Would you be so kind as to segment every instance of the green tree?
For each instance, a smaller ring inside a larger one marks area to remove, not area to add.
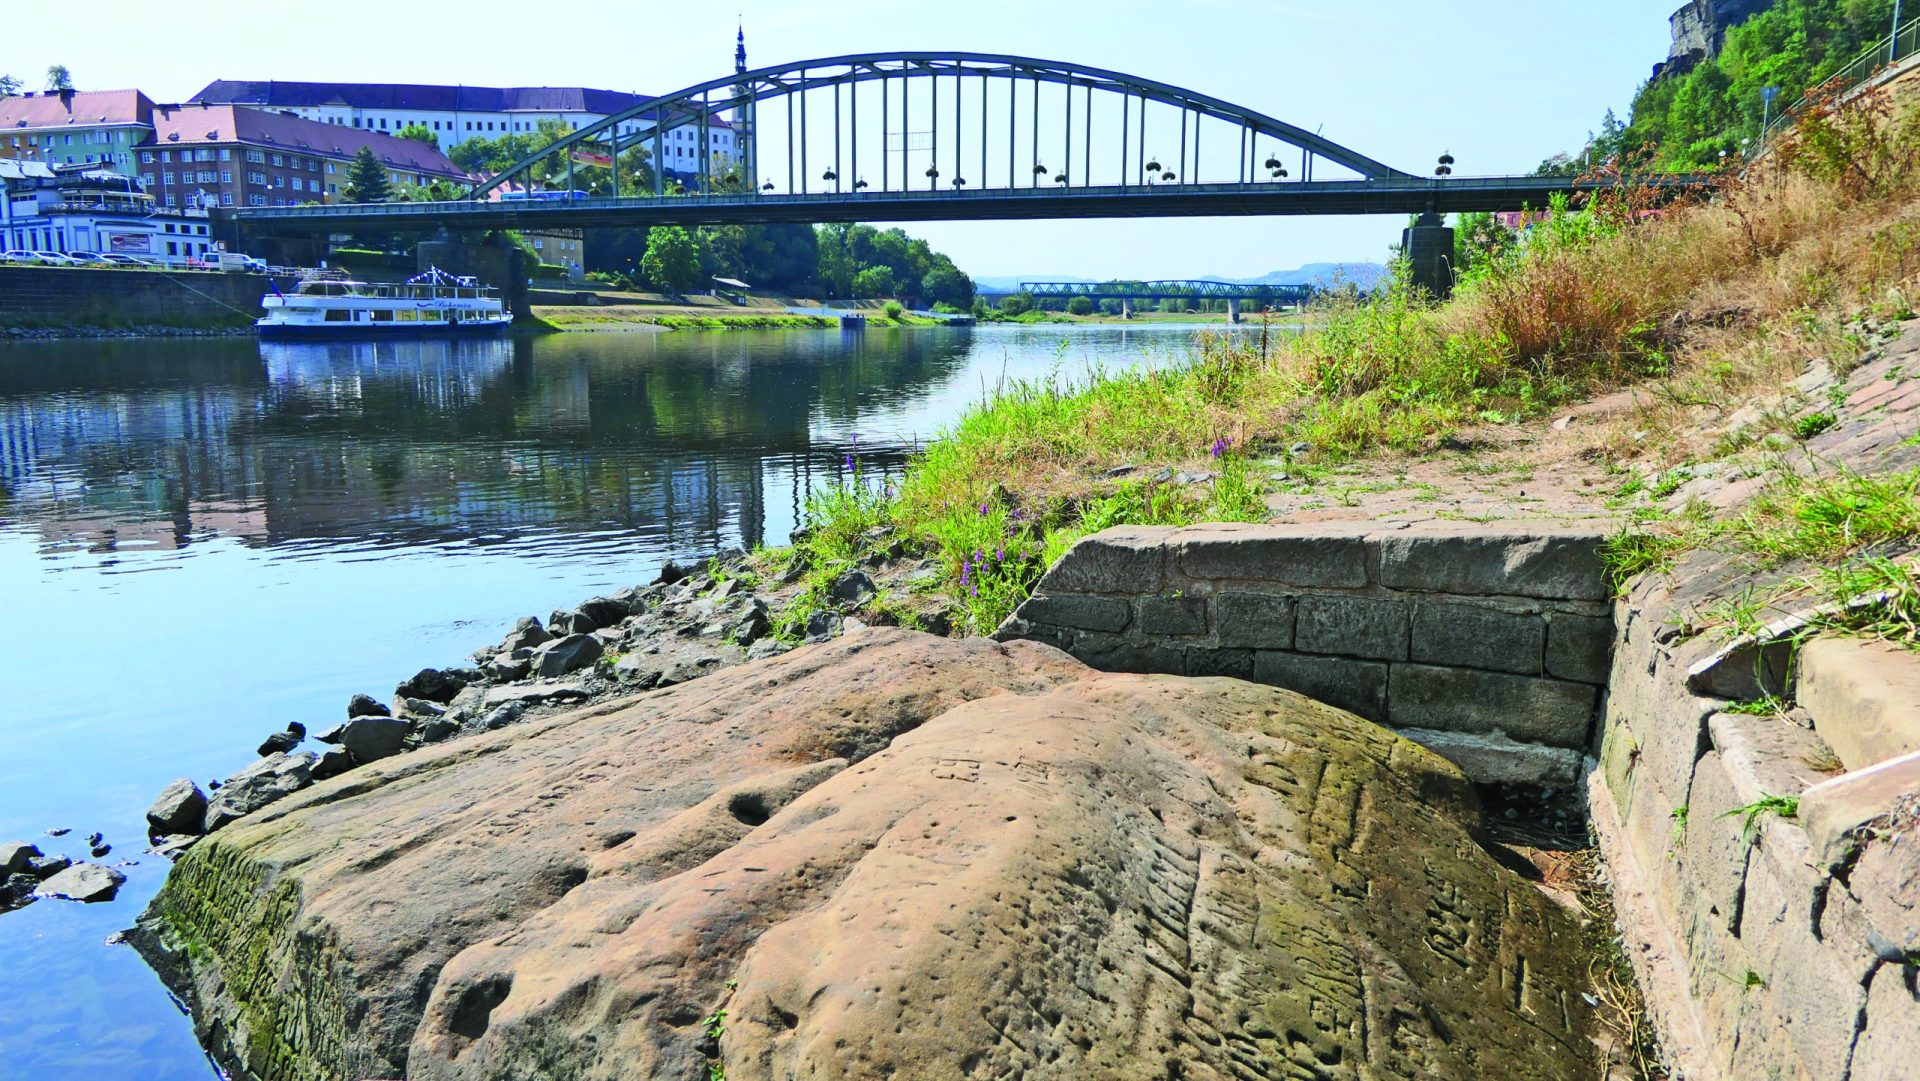
[[[943,303],[963,308],[971,304],[974,294],[974,287],[970,278],[956,267],[944,256],[936,256],[933,265],[921,278],[920,293],[928,303]]]
[[[861,270],[854,275],[852,286],[853,295],[858,298],[867,299],[893,295],[897,290],[897,284],[892,269],[886,266],[872,266]]]
[[[369,146],[363,146],[357,153],[349,166],[344,190],[348,202],[361,203],[389,202],[393,196],[393,189],[387,171],[375,156]]]
[[[47,90],[52,91],[72,91],[74,86],[69,69],[65,65],[55,64],[48,67],[46,74],[47,82]]]
[[[1095,304],[1091,297],[1084,295],[1078,295],[1069,299],[1066,306],[1067,313],[1077,316],[1089,316],[1095,311]]]
[[[998,306],[1003,313],[1010,316],[1018,316],[1033,308],[1033,297],[1027,293],[1020,293],[1006,296],[1001,298]]]
[[[1454,226],[1454,273],[1459,274],[1491,263],[1513,248],[1517,241],[1514,231],[1504,225],[1490,211],[1457,214]]]
[[[439,137],[424,124],[416,123],[405,126],[395,134],[399,138],[413,140],[438,149],[439,145]]]
[[[686,229],[674,225],[649,228],[646,249],[639,266],[644,276],[657,287],[674,294],[686,292],[702,280],[702,267],[700,251],[693,237]]]
[[[9,75],[0,75],[0,98],[16,95],[20,93],[23,84],[19,78]]]

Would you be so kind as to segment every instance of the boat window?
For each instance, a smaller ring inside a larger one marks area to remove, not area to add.
[[[376,310],[370,313],[372,321],[379,322],[392,322],[394,313],[390,310]]]
[[[351,313],[344,309],[330,309],[325,311],[325,321],[331,322],[340,321],[340,322],[349,321]]]

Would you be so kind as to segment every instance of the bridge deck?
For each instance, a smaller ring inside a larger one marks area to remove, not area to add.
[[[218,210],[217,214],[256,234],[297,236],[367,227],[398,230],[467,229],[562,229],[628,226],[955,220],[1446,213],[1544,208],[1552,196],[1603,187],[1562,177],[1458,177],[1441,180],[1414,178],[1238,184],[1186,184],[806,194],[748,194],[585,198],[569,201],[499,203],[474,201],[326,205]],[[1696,183],[1695,178],[1673,177],[1652,182],[1676,190]]]

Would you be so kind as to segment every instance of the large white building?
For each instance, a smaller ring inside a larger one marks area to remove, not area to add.
[[[322,123],[393,134],[416,124],[434,133],[443,152],[470,138],[497,139],[505,135],[535,133],[543,121],[556,122],[575,130],[653,100],[651,96],[579,87],[486,87],[409,84],[216,80],[190,99],[197,104],[225,104],[285,113]],[[662,147],[662,163],[667,174],[697,173],[702,150],[697,129],[686,127],[671,132]],[[716,172],[740,160],[733,124],[717,115],[710,122],[708,149]],[[624,137],[650,126],[647,120],[638,118],[620,127]]]
[[[0,250],[20,249],[75,254],[117,253],[173,263],[210,258],[214,248],[206,212],[160,209],[135,181],[102,166],[52,167],[40,162],[0,160]]]

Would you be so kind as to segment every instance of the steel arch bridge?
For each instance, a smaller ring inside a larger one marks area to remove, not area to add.
[[[1010,55],[963,52],[898,52],[829,57],[740,72],[685,88],[578,129],[471,189],[464,198],[449,201],[234,209],[219,213],[245,228],[285,236],[367,227],[406,229],[584,228],[633,225],[1275,214],[1445,212],[1543,207],[1553,194],[1601,186],[1557,177],[1433,178],[1414,176],[1270,115],[1192,90],[1095,67]],[[651,161],[651,181],[638,190],[620,174]],[[715,130],[733,131],[738,154],[716,153]],[[692,165],[670,178],[664,164],[671,148]],[[558,189],[530,197],[508,189],[532,184]]]
[[[1265,302],[1296,302],[1310,299],[1316,288],[1308,284],[1288,285],[1226,282],[1207,280],[1155,280],[1151,281],[1111,281],[1102,283],[1022,281],[1019,291],[1040,299],[1054,299],[1086,296],[1093,300],[1114,299],[1128,300],[1213,299]]]

